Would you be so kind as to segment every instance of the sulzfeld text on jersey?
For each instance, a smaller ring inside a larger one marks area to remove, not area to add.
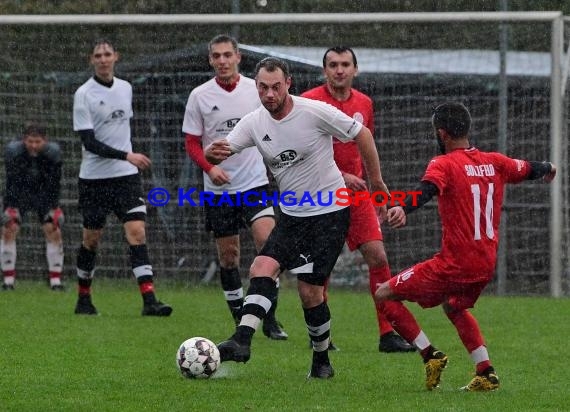
[[[492,164],[486,164],[482,165],[464,165],[467,176],[471,177],[474,176],[476,177],[481,176],[494,176],[495,172],[494,168]]]

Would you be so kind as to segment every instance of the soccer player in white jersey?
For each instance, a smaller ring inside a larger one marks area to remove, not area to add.
[[[250,228],[257,251],[261,249],[275,225],[274,209],[271,204],[250,207],[236,204],[236,192],[268,192],[268,180],[265,166],[258,150],[254,147],[245,150],[224,162],[223,167],[211,164],[204,157],[203,147],[227,135],[244,115],[258,108],[260,104],[254,80],[241,75],[238,67],[241,57],[236,40],[228,35],[217,35],[209,43],[209,62],[215,72],[215,77],[192,90],[187,102],[182,129],[185,136],[187,155],[203,170],[204,182],[204,190],[216,194],[212,205],[205,203],[206,223],[206,230],[214,233],[220,265],[220,279],[225,298],[235,322],[239,324],[243,302],[243,288],[239,270],[240,260],[240,246],[239,229],[245,227]],[[264,320],[263,333],[271,339],[284,340],[289,337],[276,319],[277,295],[275,295],[271,308]],[[231,204],[219,201],[222,194],[230,194]]]
[[[130,121],[133,115],[132,104],[132,86],[127,82],[114,76],[114,67],[120,55],[108,40],[98,40],[91,50],[90,61],[94,68],[94,75],[77,90],[74,96],[73,115],[73,126],[80,136],[83,146],[83,153],[79,176],[79,205],[83,218],[83,230],[82,241],[77,257],[78,299],[75,310],[75,314],[96,315],[97,311],[91,300],[91,286],[95,268],[96,251],[100,241],[107,216],[112,212],[122,221],[129,248],[131,265],[143,299],[142,316],[169,316],[172,311],[170,306],[157,300],[154,290],[153,275],[146,244],[145,230],[146,208],[144,201],[139,170],[149,168],[152,162],[146,155],[132,152]]]
[[[250,285],[245,298],[241,322],[232,337],[218,345],[222,361],[245,362],[249,360],[252,337],[270,307],[275,290],[275,280],[282,270],[287,269],[297,275],[297,283],[307,328],[313,343],[313,358],[308,377],[329,378],[335,375],[328,356],[331,315],[327,303],[323,297],[323,286],[330,274],[344,243],[349,223],[349,208],[344,204],[337,204],[337,191],[345,187],[344,180],[333,158],[332,135],[343,141],[354,139],[357,143],[373,191],[388,191],[381,175],[378,156],[370,130],[334,107],[322,102],[289,95],[291,80],[287,64],[279,59],[269,56],[258,63],[255,70],[257,90],[262,106],[243,118],[226,138],[214,142],[205,149],[206,159],[212,163],[219,163],[249,147],[256,146],[277,182],[281,193],[289,192],[297,199],[310,198],[316,201],[279,203],[282,214],[266,243],[250,267]]]

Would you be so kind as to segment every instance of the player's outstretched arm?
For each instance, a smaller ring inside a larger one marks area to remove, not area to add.
[[[422,181],[419,186],[415,191],[409,192],[408,196],[403,200],[403,205],[390,208],[387,212],[387,220],[391,227],[396,228],[404,226],[407,221],[407,214],[408,214],[418,209],[431,200],[434,196],[438,194],[438,189],[436,185],[428,181]]]
[[[226,139],[222,139],[215,141],[205,148],[204,152],[206,160],[212,164],[216,165],[220,163],[225,160],[232,155],[229,143]]]
[[[367,175],[370,185],[371,192],[384,192],[389,196],[389,191],[382,177],[379,158],[374,141],[373,137],[370,131],[367,127],[363,126],[358,134],[355,138]],[[381,221],[387,220],[387,210],[386,205],[379,207],[378,213]]]

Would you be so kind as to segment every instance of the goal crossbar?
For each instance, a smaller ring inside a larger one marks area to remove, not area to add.
[[[198,24],[266,24],[283,23],[287,24],[296,23],[366,23],[379,22],[388,23],[421,22],[427,23],[446,22],[466,22],[470,21],[491,22],[550,22],[562,17],[562,13],[558,11],[530,11],[526,12],[440,12],[396,13],[283,13],[235,14],[88,14],[50,15],[0,15],[0,25],[57,24]]]

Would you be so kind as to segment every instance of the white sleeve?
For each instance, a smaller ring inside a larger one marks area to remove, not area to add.
[[[232,131],[228,134],[227,139],[230,145],[230,148],[233,153],[239,153],[245,149],[249,147],[255,146],[255,141],[253,138],[253,128],[249,125],[253,125],[253,121],[248,121],[252,118],[248,114],[243,118],[239,121]]]
[[[78,90],[74,95],[73,114],[73,131],[94,129],[92,118],[87,103],[85,94],[82,90]]]
[[[201,114],[199,103],[195,93],[191,92],[189,96],[185,110],[182,128],[183,133],[191,134],[197,136],[203,136],[204,132],[204,126],[202,112]]]
[[[358,135],[363,126],[362,124],[335,107],[331,105],[318,101],[322,104],[315,105],[315,113],[322,119],[321,126],[323,130],[344,142],[352,140]]]

